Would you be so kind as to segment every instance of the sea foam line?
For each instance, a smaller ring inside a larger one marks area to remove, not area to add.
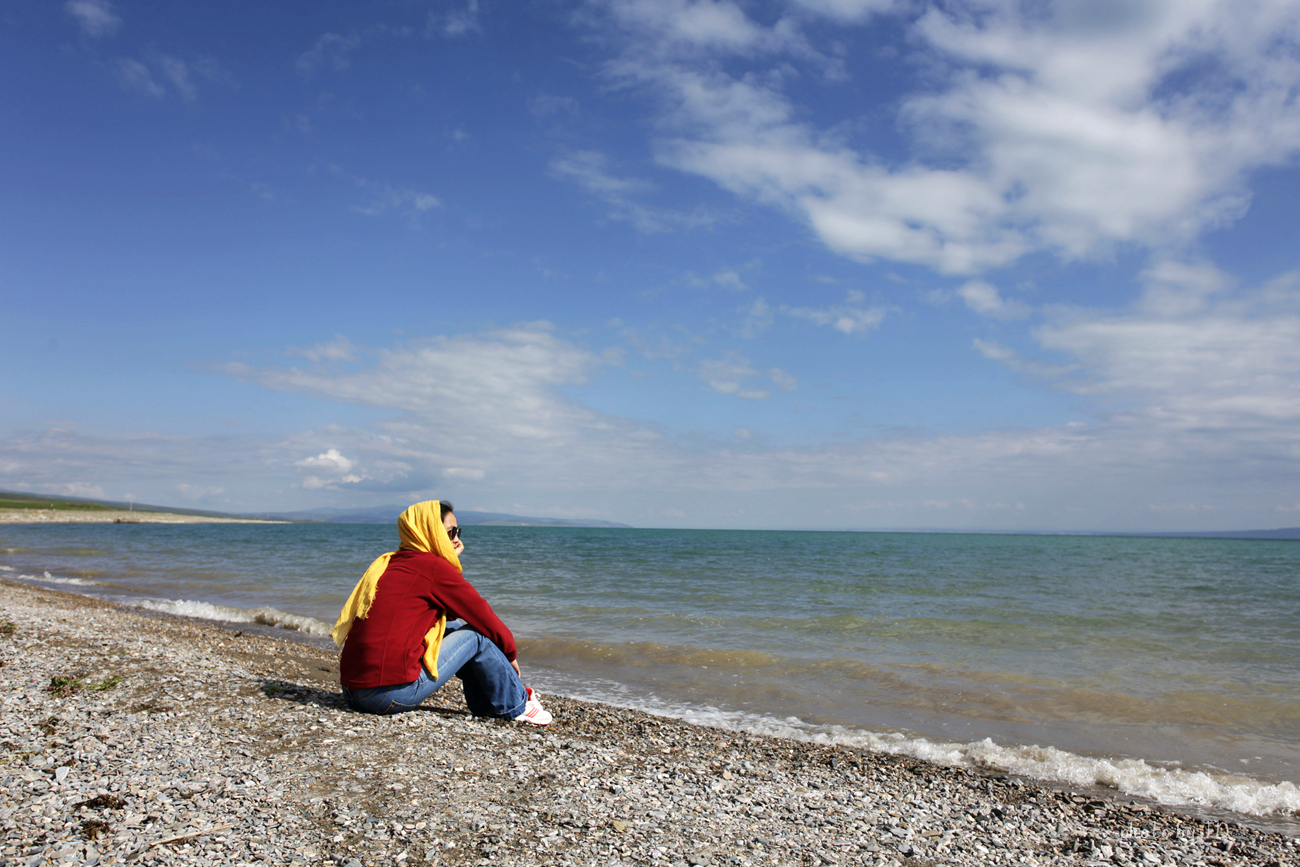
[[[61,577],[53,575],[46,569],[41,576],[22,574],[17,575],[16,579],[21,580],[39,582],[49,584],[53,584],[77,586],[98,586],[98,582],[82,579]]]
[[[191,600],[126,599],[123,603],[149,610],[203,619],[245,623],[254,623],[296,631],[315,636],[330,636],[331,627],[320,621],[307,616],[294,614],[267,606],[255,608],[241,608]]]
[[[968,743],[936,742],[922,737],[812,725],[792,716],[785,719],[715,708],[671,705],[654,698],[635,697],[622,684],[602,683],[593,692],[566,683],[556,689],[568,695],[632,708],[694,724],[818,743],[864,748],[877,752],[909,756],[937,764],[1001,772],[1037,780],[1083,787],[1104,787],[1169,806],[1201,806],[1261,817],[1300,814],[1300,788],[1293,782],[1267,783],[1244,776],[1154,766],[1140,759],[1097,758],[1077,755],[1054,747],[1001,745],[988,738]]]
[[[1257,816],[1300,815],[1300,787],[1291,782],[1268,784],[1248,777],[1152,766],[1143,760],[1083,757],[1054,747],[1001,745],[988,738],[964,744],[931,741],[926,738],[848,729],[842,726],[820,727],[791,716],[784,719],[714,708],[671,705],[652,697],[634,696],[624,685],[606,681],[593,692],[590,681],[585,688],[566,682],[556,690],[567,695],[640,710],[690,723],[819,743],[849,746],[898,755],[905,755],[938,764],[992,770],[1043,781],[1110,788],[1170,806],[1197,805]],[[332,629],[320,620],[267,606],[249,609],[189,600],[160,600],[125,598],[114,601],[145,609],[203,619],[251,623],[294,630],[316,636],[329,636]],[[22,579],[85,586],[94,582],[57,578],[46,571],[43,577],[20,575]]]
[[[253,623],[295,631],[315,636],[331,636],[332,628],[323,622],[307,616],[294,614],[268,606],[253,608],[241,608],[191,600],[153,599],[116,595],[107,595],[102,592],[81,594],[104,599],[126,606],[202,619],[242,623]],[[98,582],[74,578],[57,577],[45,570],[41,576],[22,574],[13,577],[20,581],[86,587],[103,586]]]

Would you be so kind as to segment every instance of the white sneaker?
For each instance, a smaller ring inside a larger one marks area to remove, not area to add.
[[[525,712],[514,718],[514,721],[527,723],[533,725],[543,726],[550,724],[553,720],[552,714],[543,708],[538,698],[531,687],[526,687],[527,699]]]

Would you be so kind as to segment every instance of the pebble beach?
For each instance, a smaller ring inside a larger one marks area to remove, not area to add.
[[[1078,793],[902,757],[691,725],[630,710],[550,695],[542,697],[557,720],[547,728],[471,718],[453,684],[408,715],[379,718],[349,712],[338,693],[336,656],[331,649],[216,623],[157,615],[75,595],[0,580],[0,867],[74,864],[293,865],[699,865],[1290,865],[1300,863],[1300,844],[1291,836],[1169,811],[1092,791]]]

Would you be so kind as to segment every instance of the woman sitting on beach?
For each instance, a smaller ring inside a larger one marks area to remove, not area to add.
[[[476,590],[463,577],[458,555],[464,550],[451,503],[430,500],[410,506],[398,517],[400,548],[376,559],[351,593],[333,630],[333,639],[342,649],[340,663],[342,690],[347,703],[355,710],[382,715],[412,710],[454,676],[461,678],[467,704],[472,714],[545,725],[553,721],[532,690],[521,682],[514,637]]]

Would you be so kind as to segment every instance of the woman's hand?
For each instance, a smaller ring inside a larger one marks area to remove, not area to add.
[[[510,662],[512,666],[522,682],[522,675],[518,664],[517,659]]]
[[[464,550],[464,545],[462,541],[458,538],[452,541],[452,545],[453,549],[458,557]]]

